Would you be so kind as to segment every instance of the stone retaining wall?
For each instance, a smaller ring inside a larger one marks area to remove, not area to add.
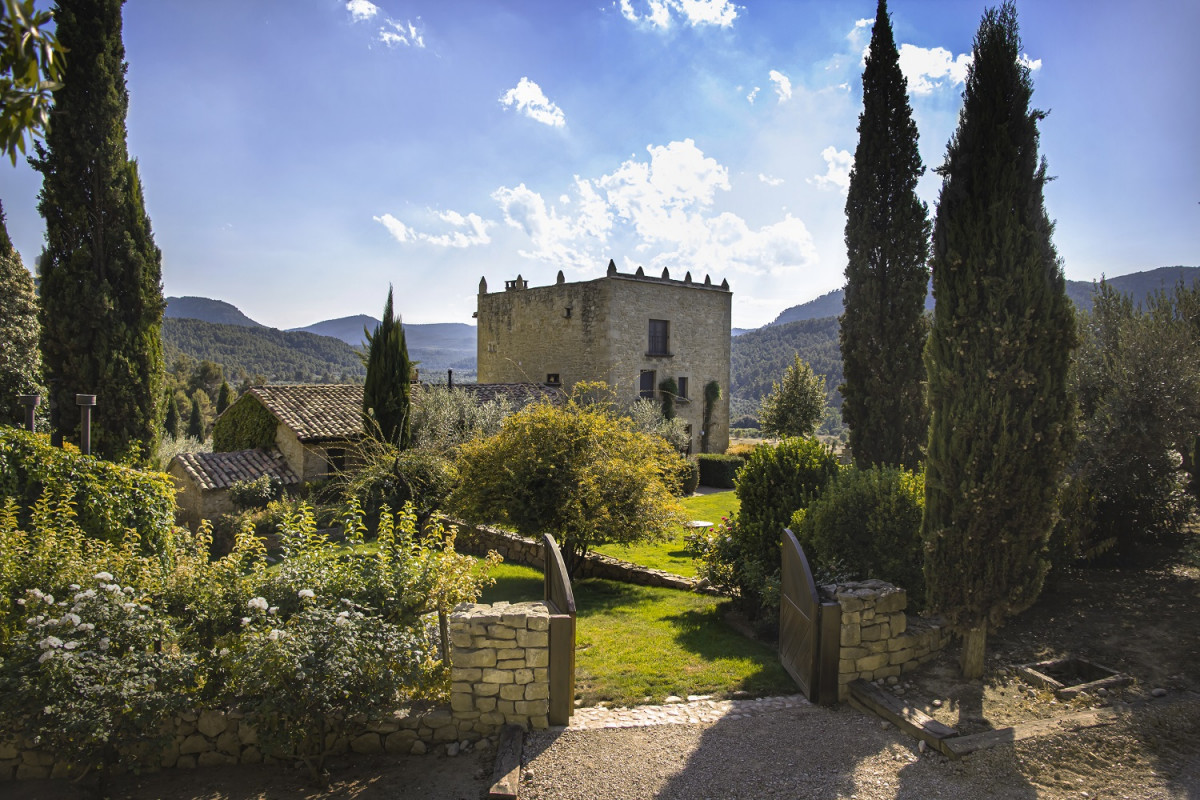
[[[454,755],[482,739],[494,740],[503,724],[516,724],[526,729],[548,728],[550,608],[543,602],[510,603],[500,602],[493,605],[461,604],[450,617],[452,680],[450,705],[419,711],[401,709],[380,720],[354,719],[346,727],[346,733],[331,744],[332,753],[391,754],[423,754],[434,751]],[[156,765],[162,768],[190,768],[219,765],[252,764],[273,761],[260,748],[253,716],[234,710],[185,711],[171,722],[171,735]],[[0,780],[72,777],[79,771],[29,741],[0,741]]]
[[[458,525],[459,529],[456,546],[464,552],[477,555],[484,555],[492,549],[500,554],[506,562],[521,564],[543,570],[542,544],[513,533],[486,526],[469,526],[462,523],[446,520],[450,524]],[[597,553],[587,553],[574,578],[600,578],[641,585],[664,587],[689,591],[706,589],[699,581],[659,570],[649,568]]]
[[[934,657],[944,644],[948,636],[937,621],[906,616],[907,599],[905,590],[880,580],[868,580],[821,588],[824,592],[837,599],[841,612],[840,645],[838,676],[840,701],[848,696],[848,684],[859,678],[869,681],[883,679],[907,673]]]

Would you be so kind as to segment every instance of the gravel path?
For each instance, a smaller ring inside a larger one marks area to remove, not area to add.
[[[598,798],[852,798],[859,800],[896,800],[914,798],[1191,798],[1200,797],[1200,702],[1148,710],[1116,725],[994,748],[955,763],[933,752],[919,753],[916,741],[871,717],[844,706],[829,708],[759,701],[762,710],[727,714],[714,721],[604,728],[593,719],[575,720],[573,728],[532,734],[526,739],[521,797],[530,800],[591,800]],[[642,709],[641,714],[672,713],[661,709]]]

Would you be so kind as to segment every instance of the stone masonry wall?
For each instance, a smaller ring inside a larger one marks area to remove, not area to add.
[[[346,734],[332,742],[332,753],[389,754],[424,754],[436,751],[454,755],[483,739],[495,739],[502,725],[515,724],[527,729],[548,728],[549,688],[549,607],[543,602],[510,603],[499,602],[493,605],[461,604],[450,617],[452,679],[450,707],[440,706],[424,710],[400,709],[380,720],[354,719],[347,726]],[[188,711],[171,721],[171,735],[156,764],[162,768],[191,768],[222,765],[270,763],[275,760],[260,749],[254,717],[235,709]],[[79,769],[28,741],[0,740],[0,781],[77,776]]]
[[[889,678],[906,673],[934,657],[946,641],[946,635],[938,622],[906,616],[906,591],[878,579],[821,587],[824,592],[836,598],[841,610],[839,673],[839,701],[848,697],[848,684],[859,678],[869,681]]]
[[[486,526],[466,526],[448,519],[447,523],[460,525],[460,532],[456,540],[456,547],[464,552],[477,555],[485,555],[490,551],[497,551],[507,563],[516,563],[544,570],[542,544],[513,533]],[[688,591],[705,589],[699,581],[660,570],[645,567],[597,553],[589,553],[578,569],[576,578],[601,578],[629,583],[678,589]]]

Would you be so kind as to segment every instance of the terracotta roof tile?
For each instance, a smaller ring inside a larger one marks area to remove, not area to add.
[[[301,441],[359,438],[363,433],[362,415],[363,385],[319,385],[270,385],[254,387],[249,390],[285,425],[292,430]]]
[[[178,463],[184,471],[203,490],[227,489],[235,482],[255,479],[264,475],[277,475],[285,485],[300,484],[298,476],[292,471],[278,450],[253,449],[219,453],[181,453],[172,462]]]

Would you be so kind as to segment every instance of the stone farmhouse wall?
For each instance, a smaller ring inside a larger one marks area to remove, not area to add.
[[[934,657],[949,638],[938,622],[908,616],[905,612],[907,598],[905,590],[880,580],[868,580],[821,588],[836,598],[841,612],[840,645],[838,668],[838,698],[843,701],[849,696],[848,684],[859,678],[869,681],[896,676],[909,672]]]
[[[709,452],[723,453],[728,446],[729,410],[731,295],[726,282],[715,286],[708,277],[696,282],[688,272],[682,280],[672,279],[664,269],[662,277],[619,273],[611,262],[606,277],[579,283],[566,283],[560,271],[557,284],[532,288],[522,278],[506,282],[506,290],[488,293],[486,281],[481,279],[477,310],[477,366],[479,383],[546,382],[556,379],[567,392],[579,381],[603,381],[615,389],[621,401],[638,398],[642,372],[654,371],[654,398],[661,399],[657,384],[667,378],[687,380],[686,395],[677,400],[676,414],[692,428],[692,452],[700,452],[705,384],[715,380],[723,392],[713,411],[709,435]],[[667,353],[655,353],[650,346],[649,327],[651,319],[668,323]]]
[[[452,755],[482,739],[496,736],[504,724],[515,724],[527,730],[548,728],[550,610],[545,602],[497,603],[493,605],[461,604],[450,616],[452,680],[450,705],[419,711],[401,709],[381,720],[353,719],[345,734],[332,744],[333,753],[387,754],[426,754],[436,750]],[[161,768],[185,768],[270,762],[274,759],[260,748],[254,717],[235,709],[188,711],[177,716],[171,723],[172,734],[156,763]],[[78,769],[28,741],[0,741],[0,781],[77,776]]]

